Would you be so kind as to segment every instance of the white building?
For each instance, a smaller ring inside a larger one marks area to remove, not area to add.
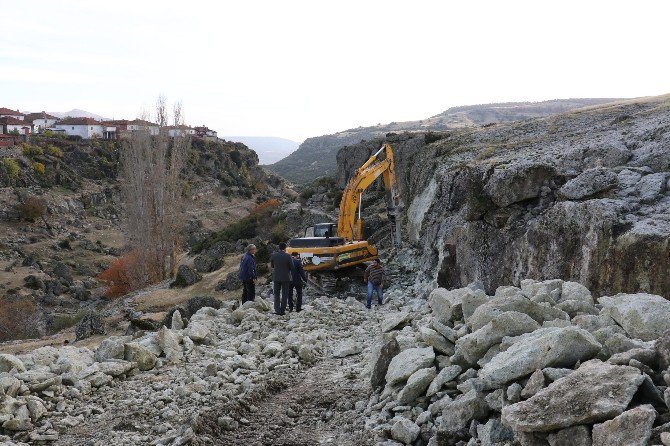
[[[21,135],[29,135],[32,131],[32,124],[25,122],[22,120],[11,117],[3,116],[5,117],[0,117],[0,133],[7,134],[13,133],[17,133]]]
[[[19,111],[9,109],[4,107],[0,107],[0,118],[7,117],[8,117],[20,120],[24,120],[25,116],[24,114],[19,112]]]
[[[168,132],[168,136],[172,137],[181,136],[191,135],[195,135],[196,133],[195,129],[185,125],[178,126],[167,126]]]
[[[59,119],[58,117],[50,115],[43,111],[40,113],[30,113],[25,116],[25,121],[32,123],[33,127],[35,133],[41,133],[48,128],[52,127]]]
[[[79,136],[84,139],[89,139],[95,137],[103,138],[104,129],[102,124],[94,119],[90,118],[78,117],[80,118],[66,118],[57,122],[54,126],[54,128],[62,130],[68,135],[73,136]]]

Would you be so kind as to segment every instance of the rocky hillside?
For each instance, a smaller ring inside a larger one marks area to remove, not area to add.
[[[26,144],[12,149],[0,149],[0,309],[0,340],[37,337],[52,334],[79,321],[87,311],[99,309],[107,303],[102,296],[105,290],[95,278],[124,252],[123,211],[120,195],[119,163],[120,143],[105,141],[84,141],[59,137],[36,137]],[[187,241],[196,242],[242,217],[257,204],[279,193],[275,188],[282,183],[259,168],[257,155],[241,143],[213,143],[195,139],[181,177],[189,232],[183,236]]]
[[[564,100],[553,100],[535,103],[520,102],[477,105],[450,108],[444,112],[430,118],[418,121],[394,122],[389,124],[351,129],[333,134],[310,138],[304,141],[296,151],[280,161],[268,166],[270,170],[295,183],[308,183],[319,177],[335,175],[336,169],[336,155],[338,150],[344,146],[381,137],[390,132],[442,131],[457,128],[487,125],[493,123],[515,121],[552,115],[575,109],[614,101],[614,99],[568,99]]]
[[[646,291],[669,297],[670,239],[670,95],[587,108],[550,117],[440,133],[389,135],[387,139],[394,148],[405,214],[406,240],[422,250],[419,280],[436,281],[441,287],[456,288],[479,279],[489,293],[504,284],[519,284],[524,278],[545,279],[555,277],[581,282],[598,295],[626,292]],[[341,188],[355,170],[382,141],[376,140],[344,148],[338,154],[338,181]]]

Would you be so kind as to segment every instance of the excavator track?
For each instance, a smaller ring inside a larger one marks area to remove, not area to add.
[[[337,274],[330,272],[319,272],[317,273],[310,273],[308,277],[308,282],[312,285],[318,290],[324,293],[335,293],[341,290],[341,278],[337,277]]]

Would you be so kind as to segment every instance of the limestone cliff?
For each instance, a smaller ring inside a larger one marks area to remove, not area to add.
[[[670,95],[586,108],[550,117],[440,133],[386,135],[394,148],[403,201],[407,242],[421,249],[423,271],[428,279],[436,277],[439,285],[453,289],[479,279],[490,292],[501,284],[518,283],[525,278],[542,279],[557,277],[581,282],[600,295],[631,291],[646,291],[670,297],[670,193]],[[338,154],[338,184],[343,187],[349,176],[382,142],[378,139],[343,148]]]

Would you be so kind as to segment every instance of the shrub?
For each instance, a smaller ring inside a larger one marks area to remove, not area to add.
[[[48,145],[47,148],[47,153],[52,156],[59,158],[62,158],[64,154],[63,154],[62,150],[57,147],[53,145]]]
[[[40,175],[44,175],[45,173],[45,165],[42,163],[38,162],[34,162],[33,165],[32,165],[35,172]]]
[[[25,156],[30,157],[40,156],[44,154],[44,152],[42,148],[38,146],[25,143],[23,146],[22,151]]]
[[[252,214],[261,214],[270,213],[276,209],[280,204],[279,200],[275,199],[269,199],[255,206],[252,210]]]
[[[236,149],[230,152],[230,156],[232,160],[237,166],[239,169],[242,165],[242,157],[240,152]]]
[[[15,159],[11,158],[3,158],[2,163],[9,179],[13,180],[17,179],[20,173],[20,168],[18,163]]]
[[[107,288],[104,294],[110,298],[114,298],[122,296],[132,291],[134,282],[132,272],[138,261],[138,256],[134,253],[130,253],[113,261],[108,268],[98,275],[97,279],[107,283]]]
[[[21,219],[32,222],[36,221],[38,219],[42,218],[46,215],[47,207],[45,200],[38,197],[32,196],[29,197],[22,203],[17,207],[18,212]]]
[[[286,242],[288,238],[284,222],[278,222],[273,228],[270,235],[270,241],[275,244],[278,244],[282,242]]]
[[[6,298],[0,301],[0,341],[19,339],[24,339],[37,337],[39,333],[37,328],[39,323],[39,316],[36,305],[31,298],[21,297],[23,298]]]

